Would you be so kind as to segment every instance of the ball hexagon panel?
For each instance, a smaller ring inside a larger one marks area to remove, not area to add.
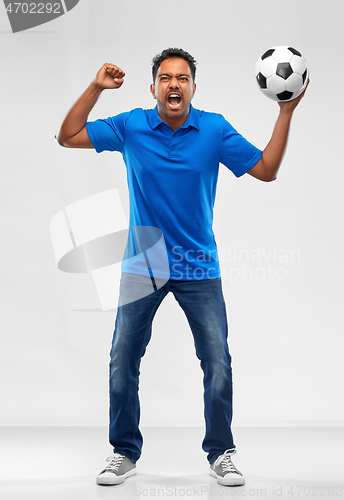
[[[260,62],[260,63],[258,71],[262,73],[265,77],[268,77],[276,73],[278,63],[272,56],[268,58],[258,62]]]
[[[261,89],[261,92],[267,97],[275,101],[278,101],[278,97],[274,93],[267,89]]]
[[[305,59],[302,57],[301,57],[294,55],[290,61],[290,65],[293,71],[302,75],[305,71],[307,69],[307,65]]]
[[[277,94],[281,93],[286,90],[285,84],[285,80],[279,76],[277,75],[271,75],[267,80],[267,86],[268,90],[269,90],[277,95]]]
[[[273,58],[278,62],[289,62],[293,56],[293,54],[289,49],[288,47],[280,46],[281,47],[276,47],[272,55]]]
[[[293,73],[286,81],[286,85],[285,87],[287,91],[293,92],[293,93],[298,91],[302,86],[303,85],[303,81],[302,76],[297,73]]]

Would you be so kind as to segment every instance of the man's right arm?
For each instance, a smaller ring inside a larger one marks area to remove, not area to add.
[[[101,93],[105,89],[118,89],[123,84],[125,73],[119,68],[112,64],[104,64],[98,72],[96,77],[89,86],[72,107],[63,121],[59,130],[55,137],[57,141],[61,146],[71,148],[93,148],[93,145],[89,137],[85,126],[90,112],[93,108]]]

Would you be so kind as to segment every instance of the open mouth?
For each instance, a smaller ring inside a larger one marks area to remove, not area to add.
[[[169,107],[173,109],[173,108],[176,109],[180,107],[182,100],[181,96],[180,95],[175,93],[171,93],[168,97],[167,102],[168,100]]]

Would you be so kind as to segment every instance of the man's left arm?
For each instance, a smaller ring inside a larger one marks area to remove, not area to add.
[[[267,182],[275,180],[277,177],[277,173],[282,162],[286,149],[292,115],[296,107],[304,96],[306,88],[299,97],[291,101],[278,103],[280,107],[280,112],[274,128],[272,136],[269,142],[263,151],[262,157],[252,169],[247,172],[248,173],[259,180]]]

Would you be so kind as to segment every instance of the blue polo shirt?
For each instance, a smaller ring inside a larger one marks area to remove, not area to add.
[[[91,141],[97,152],[108,151],[117,151],[122,154],[127,171],[130,207],[130,232],[132,239],[128,243],[126,255],[122,263],[122,271],[147,275],[147,261],[143,259],[141,264],[135,264],[129,257],[136,253],[133,232],[136,228],[146,226],[161,231],[167,250],[169,277],[163,269],[154,273],[156,278],[186,280],[212,279],[220,277],[219,259],[213,229],[213,210],[220,162],[239,177],[246,173],[260,160],[262,152],[240,135],[222,115],[198,110],[190,105],[190,112],[185,124],[175,131],[159,117],[157,108],[145,110],[140,108],[111,117],[86,123],[86,128]]]

